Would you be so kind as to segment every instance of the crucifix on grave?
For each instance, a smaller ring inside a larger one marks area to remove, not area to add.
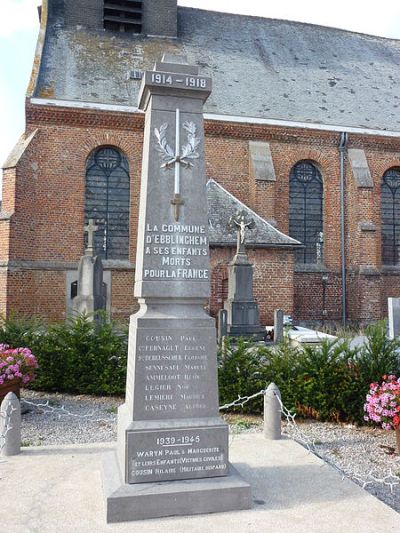
[[[98,228],[93,219],[89,219],[89,223],[84,226],[84,232],[88,234],[88,240],[84,254],[80,259],[78,267],[78,273],[77,294],[72,303],[74,311],[78,314],[87,314],[90,320],[97,319],[95,312],[106,308],[106,287],[103,281],[103,268],[100,256],[94,256],[94,235]]]
[[[249,261],[245,251],[246,231],[255,228],[256,224],[248,211],[242,209],[231,216],[228,224],[230,228],[235,228],[237,232],[237,252],[229,266],[228,289],[228,297],[224,304],[224,308],[227,313],[227,335],[232,336],[245,336],[254,338],[256,340],[263,340],[265,333],[265,328],[261,326],[258,305],[253,294],[253,266]]]
[[[194,164],[191,160],[200,158],[197,149],[200,141],[196,134],[196,125],[190,121],[183,122],[183,128],[187,134],[187,144],[181,149],[180,133],[181,128],[180,111],[178,107],[175,111],[175,151],[171,148],[167,141],[166,134],[167,136],[168,123],[162,124],[159,129],[155,128],[154,132],[158,142],[157,150],[161,154],[161,158],[164,162],[161,164],[161,168],[167,170],[174,168],[174,195],[171,201],[173,208],[175,221],[179,221],[180,213],[180,207],[184,205],[184,201],[181,195],[180,186],[180,174],[181,166],[188,169],[194,168]]]
[[[237,254],[245,254],[246,230],[255,228],[255,223],[254,219],[250,217],[246,210],[242,209],[244,210],[239,211],[229,219],[229,228],[236,228],[237,234]]]
[[[94,254],[94,235],[95,233],[99,228],[95,223],[94,219],[89,219],[89,223],[88,224],[84,226],[84,230],[88,235],[87,247],[86,247],[85,251],[85,255],[93,256]]]

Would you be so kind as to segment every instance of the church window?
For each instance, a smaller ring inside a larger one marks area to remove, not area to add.
[[[381,185],[381,223],[382,231],[382,263],[388,265],[394,265],[399,264],[400,226],[400,168],[392,168],[384,173]]]
[[[95,150],[90,156],[87,162],[86,173],[85,212],[85,223],[87,224],[90,219],[94,219],[98,229],[94,235],[94,243],[95,253],[104,259],[128,260],[129,256],[129,221],[130,187],[129,168],[127,160],[117,148],[105,146]]]
[[[142,29],[142,1],[138,0],[106,0],[104,3],[104,28],[112,31],[134,33],[141,33]]]
[[[318,246],[321,246],[323,227],[323,184],[321,174],[315,165],[308,161],[300,161],[291,170],[289,181],[289,235],[304,244],[304,249],[296,251],[296,262],[301,263],[315,263],[320,262],[320,254],[318,254]]]

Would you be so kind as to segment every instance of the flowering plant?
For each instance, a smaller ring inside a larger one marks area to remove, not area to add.
[[[0,385],[2,385],[14,379],[20,379],[22,384],[26,384],[34,379],[34,371],[38,366],[37,360],[29,348],[22,347],[16,348],[12,348],[5,344],[0,344]]]
[[[387,430],[394,429],[400,429],[400,379],[393,375],[385,376],[381,384],[373,383],[370,386],[370,390],[366,398],[366,402],[364,406],[364,411],[368,414],[363,418],[367,421],[372,421],[381,425],[382,428]]]

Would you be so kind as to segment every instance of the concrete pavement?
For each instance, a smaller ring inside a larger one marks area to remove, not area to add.
[[[353,533],[387,533],[400,531],[400,515],[380,501],[347,479],[343,480],[338,472],[291,440],[266,441],[261,434],[251,433],[233,437],[230,449],[231,462],[251,485],[254,504],[252,510],[159,519],[106,525],[101,476],[102,453],[111,448],[113,444],[73,445],[24,448],[21,455],[7,458],[6,462],[0,464],[0,483],[2,515],[0,521],[0,531],[10,533],[100,533],[104,532],[157,533],[220,533],[286,532],[295,533],[343,533],[349,530]]]

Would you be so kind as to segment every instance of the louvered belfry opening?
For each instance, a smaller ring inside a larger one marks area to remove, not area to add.
[[[106,0],[104,3],[104,28],[113,31],[135,33],[141,33],[142,31],[143,2],[140,0]]]

